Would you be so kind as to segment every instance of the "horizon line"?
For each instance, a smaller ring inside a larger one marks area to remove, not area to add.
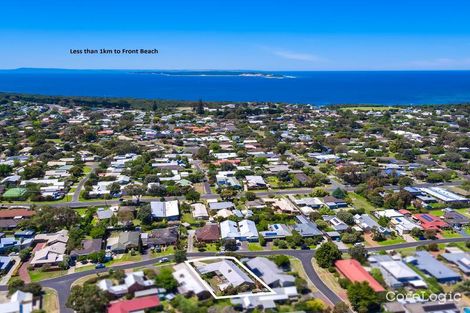
[[[18,67],[16,68],[0,68],[0,71],[34,70],[53,70],[76,71],[185,71],[189,72],[196,71],[222,72],[223,71],[239,72],[244,71],[269,72],[401,72],[421,72],[432,71],[439,72],[460,71],[458,72],[470,71],[470,69],[308,69],[302,70],[274,69],[270,70],[262,69],[190,69],[157,69],[159,68],[151,69],[125,68],[73,68],[51,67]]]

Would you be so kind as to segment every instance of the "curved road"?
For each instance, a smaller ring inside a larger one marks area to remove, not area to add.
[[[72,201],[70,202],[78,202],[79,200],[80,193],[83,187],[86,182],[90,177],[90,175],[94,172],[98,165],[98,163],[93,162],[93,163],[86,164],[91,167],[91,171],[86,176],[82,178],[78,184],[76,189],[72,197]]]
[[[252,251],[240,252],[237,254],[249,256],[274,255],[283,254],[298,258],[301,262],[304,269],[308,277],[323,296],[333,304],[335,304],[343,300],[325,285],[316,272],[312,264],[312,260],[316,250],[275,250],[273,251]],[[65,304],[70,292],[70,289],[74,281],[88,275],[107,272],[109,268],[95,269],[66,275],[59,277],[46,280],[39,282],[44,287],[52,288],[56,290],[58,294],[61,313],[72,312],[72,310],[68,309]],[[443,243],[462,242],[470,240],[469,238],[448,238],[450,239],[428,240],[384,246],[372,247],[365,247],[368,251],[372,252],[384,250],[392,250],[411,247],[415,247],[427,245],[431,243]],[[158,257],[122,265],[113,266],[112,269],[127,269],[152,265],[164,257]],[[200,257],[217,255],[216,253],[208,252],[196,252],[187,254],[188,257]],[[8,286],[0,286],[0,290],[6,290]],[[173,258],[173,256],[163,256],[166,258]],[[343,253],[348,250],[342,249]]]

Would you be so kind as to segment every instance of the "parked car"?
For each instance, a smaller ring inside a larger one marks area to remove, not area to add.
[[[101,263],[97,263],[99,264],[96,264],[95,269],[101,269],[106,267],[105,264]]]

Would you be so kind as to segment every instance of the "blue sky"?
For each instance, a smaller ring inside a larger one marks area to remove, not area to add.
[[[0,68],[37,67],[99,69],[247,69],[270,70],[371,70],[470,69],[470,0],[439,1],[409,0],[380,1],[350,0],[306,1],[286,0],[190,1],[177,0],[119,1],[98,0],[64,1],[33,0],[15,1],[2,1],[0,13]],[[126,49],[155,48],[161,52],[157,55],[69,55],[69,49]]]

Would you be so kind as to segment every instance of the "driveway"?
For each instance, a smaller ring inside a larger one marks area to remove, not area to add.
[[[194,238],[195,230],[188,230],[187,245],[187,252],[189,253],[193,252],[194,248]]]

